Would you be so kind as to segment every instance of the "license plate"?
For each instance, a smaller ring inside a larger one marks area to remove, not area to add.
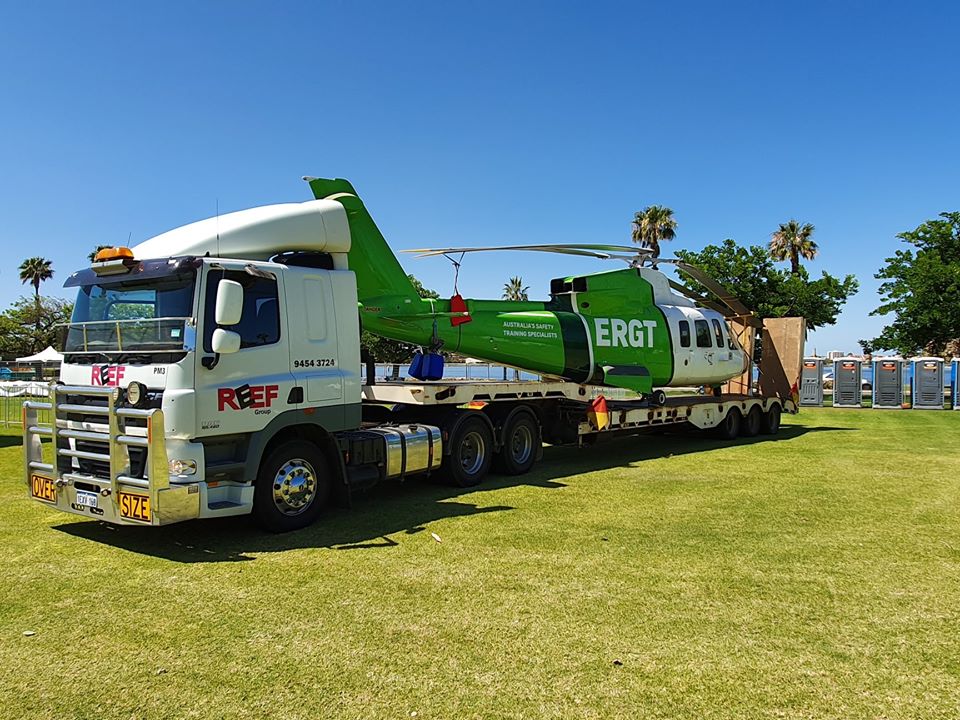
[[[97,508],[99,498],[98,493],[80,490],[76,490],[76,504],[92,508]]]
[[[53,479],[35,474],[31,474],[31,493],[32,497],[46,502],[57,503],[57,491]]]
[[[120,515],[125,518],[145,522],[151,522],[151,510],[148,496],[136,494],[120,492],[118,496]]]

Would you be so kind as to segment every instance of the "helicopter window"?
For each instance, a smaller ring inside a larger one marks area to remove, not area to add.
[[[720,348],[724,347],[723,331],[720,322],[716,319],[712,319],[712,323],[714,331],[716,346]]]
[[[701,320],[695,320],[695,324],[697,343],[697,347],[704,348],[708,348],[712,346],[712,340],[709,325],[706,320]]]
[[[691,338],[689,322],[685,320],[679,321],[680,343],[681,347],[690,347],[691,343]]]

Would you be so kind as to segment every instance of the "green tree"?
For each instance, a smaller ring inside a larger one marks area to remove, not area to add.
[[[37,352],[51,345],[60,349],[61,326],[69,321],[72,314],[73,304],[62,299],[45,297],[39,299],[39,306],[36,298],[21,297],[0,315],[0,356],[7,358],[23,357]]]
[[[806,320],[808,329],[812,330],[822,326],[834,324],[844,304],[859,289],[859,283],[852,274],[840,279],[823,272],[820,278],[811,280],[806,270],[800,267],[796,273],[780,270],[773,263],[767,248],[760,246],[741,247],[729,238],[720,245],[709,245],[699,252],[677,251],[679,257],[704,271],[731,291],[760,318],[803,316]],[[681,275],[682,282],[690,289],[702,295],[708,295],[707,290],[694,280]]]
[[[818,253],[818,246],[811,238],[815,228],[811,223],[801,224],[792,219],[786,223],[779,225],[779,229],[771,235],[771,241],[769,247],[770,256],[777,261],[789,260],[791,264],[791,272],[794,276],[800,273],[800,257],[809,260],[814,259]]]
[[[371,357],[377,362],[403,363],[409,361],[414,351],[416,346],[406,343],[381,337],[363,329],[361,336],[361,346],[370,353]],[[421,298],[439,299],[440,294],[430,289],[424,288],[421,282],[412,274],[407,276]]]
[[[99,251],[112,247],[113,246],[107,245],[97,245],[93,251],[88,254],[88,259],[92,264],[95,260],[96,256]]]
[[[660,256],[660,242],[675,239],[677,223],[673,215],[673,210],[667,207],[658,205],[652,205],[636,213],[633,221],[632,240],[651,250],[653,259]]]
[[[875,338],[869,341],[873,347],[897,351],[906,356],[922,352],[932,355],[947,355],[960,349],[960,212],[941,213],[938,219],[928,220],[912,231],[900,233],[897,237],[909,245],[908,249],[897,250],[892,258],[885,258],[886,265],[875,274],[876,278],[883,281],[879,288],[882,303],[871,315],[894,315],[893,321]]]
[[[509,282],[505,283],[502,299],[512,301],[527,301],[529,287],[523,285],[522,277],[510,277]]]

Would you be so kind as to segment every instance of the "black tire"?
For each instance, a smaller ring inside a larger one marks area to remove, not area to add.
[[[740,432],[740,428],[742,423],[742,415],[739,409],[735,408],[731,408],[727,413],[724,419],[715,429],[715,435],[719,438],[725,440],[732,440],[737,438]]]
[[[450,453],[444,457],[442,471],[445,478],[452,484],[458,487],[472,487],[478,485],[486,476],[491,466],[493,454],[493,437],[487,422],[483,417],[468,417],[459,423],[450,435],[449,442]]]
[[[326,458],[320,449],[312,443],[300,439],[282,444],[272,451],[261,463],[256,482],[253,507],[253,516],[256,523],[265,530],[278,533],[300,529],[313,523],[328,501],[332,490],[331,475]]]
[[[658,389],[653,391],[650,396],[650,405],[657,407],[663,407],[666,403],[666,393],[662,390]]]
[[[754,437],[760,433],[764,416],[762,411],[759,406],[754,405],[749,411],[741,426],[740,434],[744,437]]]
[[[494,458],[494,468],[499,473],[512,476],[526,474],[534,465],[541,442],[541,436],[539,424],[534,417],[525,412],[517,412],[508,422],[504,428],[502,437],[503,443],[499,451]]]
[[[777,404],[773,404],[764,415],[761,430],[762,434],[773,435],[779,431],[781,422],[781,407]]]

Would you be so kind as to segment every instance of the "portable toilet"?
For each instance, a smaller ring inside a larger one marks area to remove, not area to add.
[[[943,375],[944,363],[942,358],[928,357],[918,357],[911,360],[912,369],[911,392],[912,408],[917,409],[944,409],[944,388]]]
[[[951,386],[951,405],[954,410],[960,410],[960,377],[958,377],[958,373],[960,373],[960,358],[953,358],[951,364],[952,383]]]
[[[873,375],[872,396],[872,407],[882,409],[901,409],[904,405],[904,389],[903,385],[904,369],[903,359],[896,357],[889,358],[874,358],[872,362]]]
[[[801,376],[800,401],[800,406],[823,406],[823,359],[819,357],[808,357],[803,360]]]
[[[861,370],[861,359],[854,357],[845,357],[834,360],[833,367],[834,382],[833,393],[833,407],[862,407]]]

